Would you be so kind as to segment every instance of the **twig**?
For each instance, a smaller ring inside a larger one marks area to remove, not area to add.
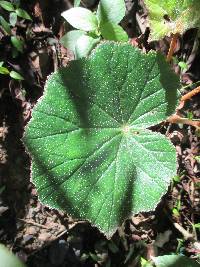
[[[166,120],[171,123],[182,124],[186,124],[192,126],[196,128],[200,128],[200,121],[195,121],[185,118],[183,118],[177,115],[173,115]]]
[[[175,222],[173,224],[176,229],[182,234],[185,240],[192,239],[194,238],[193,234],[192,234],[187,231],[179,224]]]
[[[22,221],[28,224],[31,224],[37,226],[41,228],[48,229],[48,230],[53,228],[48,227],[43,225],[30,220],[27,220],[18,218],[18,220]]]
[[[190,99],[194,96],[198,94],[199,92],[200,94],[200,86],[198,86],[198,87],[189,92],[183,96],[182,96],[181,100],[182,102]]]
[[[67,229],[57,234],[55,239],[57,239],[61,237],[63,235],[69,231]]]
[[[169,62],[172,60],[172,57],[174,53],[176,46],[178,37],[178,33],[174,34],[173,35],[171,41],[169,50],[168,52],[166,61]]]

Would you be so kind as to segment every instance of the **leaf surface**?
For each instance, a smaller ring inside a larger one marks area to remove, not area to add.
[[[11,12],[9,15],[9,20],[10,24],[14,27],[16,25],[17,19],[17,14],[15,12]]]
[[[85,8],[79,7],[74,7],[62,13],[63,18],[67,20],[74,28],[85,31],[93,31],[97,30],[98,24],[98,22],[96,16],[89,10]]]
[[[32,20],[32,19],[28,13],[23,9],[19,8],[16,9],[16,14],[20,17],[24,19],[31,20]]]
[[[101,29],[101,33],[104,39],[107,40],[120,41],[127,42],[128,40],[128,36],[126,32],[124,31],[122,27],[116,24],[113,24],[109,22],[108,22],[104,24],[101,24],[100,31]]]
[[[100,42],[100,38],[94,38],[90,36],[86,35],[82,35],[77,41],[75,47],[75,55],[76,59],[80,59],[80,58],[88,56],[89,54],[96,45]]]
[[[4,30],[7,34],[11,34],[11,29],[9,24],[1,15],[0,18],[0,23],[2,26]]]
[[[24,80],[24,79],[19,73],[15,71],[11,71],[10,73],[10,77],[16,80]]]
[[[166,35],[170,35],[172,33],[178,33],[182,34],[187,30],[191,28],[200,28],[200,0],[171,0],[167,1],[163,0],[145,0],[145,3],[149,12],[150,23],[151,29],[151,36],[153,40],[162,38]]]
[[[125,15],[126,8],[125,7],[125,1],[123,0],[117,0],[113,1],[107,0],[101,0],[99,3],[97,11],[97,16],[100,23],[101,24],[103,24],[109,22],[114,24],[118,24],[123,18]]]
[[[77,40],[82,36],[85,35],[85,32],[80,30],[74,30],[70,31],[62,37],[60,41],[63,46],[69,49],[73,52],[75,53],[75,48]]]
[[[13,4],[8,1],[0,1],[0,6],[6,10],[9,11],[14,11],[15,9],[13,5]]]
[[[185,256],[179,255],[163,255],[165,256],[161,256],[153,258],[153,260],[155,263],[156,267],[182,267],[180,266],[187,267],[199,267],[200,265],[195,261]]]
[[[164,120],[174,111],[176,104],[176,90],[179,85],[177,77],[170,69],[163,56],[152,52],[146,55],[128,44],[103,43],[99,45],[88,59],[83,59],[71,62],[70,67],[61,69],[50,77],[47,83],[44,95],[34,108],[31,120],[26,128],[24,141],[32,158],[32,178],[37,188],[40,200],[48,206],[67,211],[71,215],[77,218],[89,220],[92,224],[97,226],[109,237],[114,233],[119,225],[131,214],[154,209],[162,196],[166,191],[171,179],[176,173],[176,156],[175,149],[168,139],[159,133],[151,131],[147,128]]]
[[[10,267],[25,267],[25,265],[14,255],[4,246],[1,243],[0,246],[0,252],[1,266]]]

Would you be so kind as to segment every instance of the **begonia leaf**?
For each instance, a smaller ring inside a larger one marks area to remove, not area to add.
[[[44,94],[33,109],[32,118],[25,130],[24,140],[32,160],[32,181],[36,186],[41,202],[53,208],[63,210],[76,218],[89,220],[92,224],[96,226],[109,237],[114,233],[123,220],[133,214],[154,209],[162,196],[166,192],[171,179],[176,173],[176,157],[175,148],[165,136],[148,128],[163,121],[175,110],[179,81],[177,77],[172,71],[162,55],[152,52],[145,54],[128,44],[122,44],[107,42],[98,46],[88,58],[72,61],[68,67],[62,68],[50,76],[46,84]]]

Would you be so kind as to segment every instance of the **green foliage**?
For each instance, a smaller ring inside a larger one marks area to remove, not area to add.
[[[200,24],[200,0],[171,0],[167,1],[163,0],[145,0],[145,3],[149,12],[150,23],[151,31],[151,37],[153,40],[162,38],[166,35],[170,35],[172,33],[178,33],[182,34],[187,30],[191,28],[199,28]]]
[[[3,66],[4,64],[4,62],[0,62],[0,74],[7,75],[8,75],[12,78],[16,80],[24,80],[24,78],[17,72],[12,70],[12,72],[11,70],[10,72],[8,68]]]
[[[62,16],[75,28],[88,32],[92,31],[96,31],[98,27],[98,22],[96,16],[89,10],[85,8],[79,7],[74,7],[76,8],[72,8],[62,13]]]
[[[200,267],[200,264],[199,264],[195,261],[185,256],[179,255],[163,255],[165,256],[154,257],[153,260],[155,264],[156,267]]]
[[[141,267],[153,267],[153,265],[148,261],[143,258],[141,258]]]
[[[10,77],[16,80],[24,80],[24,79],[19,73],[15,71],[11,71],[10,73]]]
[[[15,12],[11,12],[9,16],[9,21],[10,25],[14,27],[16,25],[17,19],[17,14]]]
[[[9,12],[9,22],[2,16],[0,16],[0,26],[3,30],[5,34],[6,35],[10,35],[11,50],[12,56],[13,58],[18,57],[19,53],[23,53],[24,49],[24,42],[23,38],[17,37],[15,32],[16,32],[15,28],[12,32],[12,27],[16,27],[17,20],[19,17],[24,19],[31,20],[32,20],[28,13],[23,9],[18,6],[20,6],[20,2],[14,1],[12,1],[12,3],[8,1],[0,1],[0,7]],[[1,62],[0,67],[0,74],[7,75],[16,80],[24,80],[24,79],[21,74],[2,65],[6,65],[8,63]]]
[[[20,52],[23,53],[24,43],[24,41],[20,39],[20,38],[16,36],[12,36],[11,38],[11,42],[14,47]]]
[[[84,56],[89,54],[92,49],[99,43],[100,38],[95,38],[95,39],[90,36],[86,35],[83,35],[77,40],[75,48],[75,56],[76,58],[80,58],[84,57]]]
[[[9,35],[11,34],[11,29],[9,24],[1,15],[0,18],[0,24],[5,32],[6,33]]]
[[[0,74],[5,74],[3,75],[9,74],[9,70],[5,67],[3,66],[4,62],[0,62]]]
[[[80,5],[81,1],[82,0],[74,0],[74,7],[78,7]]]
[[[128,37],[126,32],[125,32],[121,26],[113,24],[109,22],[108,22],[104,24],[101,24],[100,29],[101,29],[101,33],[104,39],[108,40],[112,40],[116,41],[120,40],[125,42],[128,41]]]
[[[17,21],[17,17],[24,18],[22,19],[32,20],[28,13],[23,9],[19,8],[18,5],[16,5],[8,1],[0,1],[0,7],[9,12],[10,12],[9,17],[9,22],[7,22],[3,16],[0,16],[0,25],[3,29],[8,35],[11,35],[11,26],[13,27],[15,26]]]
[[[0,244],[0,266],[5,267],[25,267],[25,265],[15,256],[4,246]]]
[[[46,85],[44,95],[34,108],[31,120],[25,130],[24,141],[32,158],[32,179],[37,188],[40,200],[48,206],[66,211],[73,216],[82,219],[86,219],[98,227],[109,237],[113,234],[118,226],[131,214],[154,209],[161,197],[166,191],[171,179],[176,173],[176,156],[175,149],[168,139],[159,133],[150,131],[150,127],[164,120],[173,113],[176,105],[176,95],[179,84],[178,78],[172,71],[162,55],[152,52],[145,54],[128,44],[104,43],[97,48],[88,59],[72,61],[69,67],[61,69],[50,77]]]
[[[71,31],[70,31],[62,37],[61,41],[60,41],[62,45],[66,46],[69,50],[74,51],[75,54],[76,44],[78,40],[81,36],[85,35],[85,32],[80,30],[73,30]]]
[[[196,156],[195,158],[200,164],[200,156]]]
[[[107,0],[100,0],[97,11],[97,15],[99,23],[102,24],[109,22],[113,24],[118,24],[123,18],[125,14],[126,9],[125,6],[125,1],[123,0],[117,0],[113,1]]]
[[[14,11],[15,9],[12,3],[7,1],[0,1],[0,6],[4,9],[8,11]]]
[[[113,2],[109,0],[100,0],[98,8],[97,15],[86,8],[78,7],[79,3],[76,3],[76,7],[68,10],[62,13],[62,16],[75,28],[82,31],[73,30],[69,32],[61,38],[61,42],[64,46],[73,51],[77,59],[88,55],[94,47],[103,38],[107,40],[120,41],[124,42],[128,41],[128,36],[121,26],[116,25],[121,21],[125,14],[125,5],[124,0],[118,0]]]
[[[19,8],[18,7],[15,11],[18,17],[20,17],[27,20],[32,20],[30,16],[24,9]]]

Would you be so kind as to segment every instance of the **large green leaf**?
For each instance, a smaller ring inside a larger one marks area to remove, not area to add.
[[[161,256],[153,258],[153,260],[155,263],[156,267],[200,267],[200,264],[199,264],[195,261],[185,256],[181,255],[163,255],[165,256]]]
[[[131,214],[154,209],[162,196],[166,191],[171,179],[176,173],[176,158],[175,149],[168,139],[159,133],[150,131],[147,128],[164,120],[174,111],[176,103],[176,90],[179,85],[178,78],[170,69],[163,56],[154,52],[146,54],[128,44],[102,43],[89,58],[71,62],[69,67],[61,69],[50,77],[47,82],[44,95],[38,102],[33,111],[31,120],[26,128],[24,140],[32,159],[32,179],[37,188],[40,200],[48,206],[66,211],[74,217],[88,220],[94,225],[98,226],[107,236],[111,236],[119,225]]]
[[[167,1],[163,0],[145,0],[145,2],[149,11],[150,22],[152,39],[159,39],[163,37],[172,33],[184,33],[187,29],[194,28],[200,28],[200,0],[171,0]],[[166,20],[166,14],[169,17]]]

